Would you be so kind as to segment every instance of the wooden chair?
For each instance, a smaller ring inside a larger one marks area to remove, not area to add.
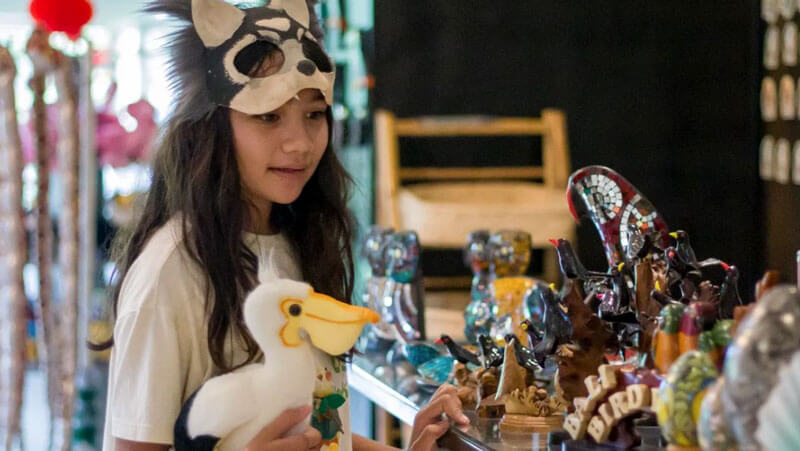
[[[408,229],[417,231],[424,248],[463,248],[469,232],[479,229],[488,229],[492,232],[503,229],[520,229],[531,233],[533,247],[545,249],[544,277],[551,282],[558,278],[557,256],[548,240],[554,238],[574,239],[575,225],[569,212],[565,195],[566,182],[570,171],[565,114],[559,110],[545,109],[539,118],[485,117],[445,117],[396,118],[390,111],[378,110],[375,119],[376,161],[376,215],[378,224],[399,230]],[[461,137],[466,136],[542,136],[541,166],[476,167],[400,167],[399,137]]]

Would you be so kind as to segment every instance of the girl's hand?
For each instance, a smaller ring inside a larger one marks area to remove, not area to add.
[[[443,413],[460,425],[469,425],[469,419],[463,414],[461,402],[456,394],[456,388],[449,384],[443,384],[436,390],[429,403],[418,412],[415,418],[410,443],[409,451],[428,451],[436,449],[436,440],[442,436],[450,426],[448,418],[442,418]]]
[[[321,445],[321,435],[316,429],[310,426],[301,434],[284,437],[282,436],[293,427],[304,420],[311,412],[311,406],[305,406],[292,409],[288,409],[283,412],[273,421],[264,427],[248,444],[244,451],[272,451],[295,450],[318,450]]]

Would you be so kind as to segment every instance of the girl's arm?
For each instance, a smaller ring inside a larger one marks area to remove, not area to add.
[[[135,442],[127,440],[116,438],[114,447],[116,451],[167,451],[170,449],[170,445],[150,443],[139,442]]]
[[[321,441],[321,434],[310,425],[303,434],[283,437],[285,433],[304,420],[311,412],[311,406],[299,407],[301,408],[288,409],[281,413],[277,418],[267,425],[247,444],[245,451],[274,451],[297,450],[319,450]],[[170,445],[136,442],[115,438],[115,451],[166,451],[170,449]],[[387,448],[370,448],[376,450],[381,450]]]
[[[450,420],[443,418],[448,417],[454,421],[456,425],[464,426],[469,425],[469,419],[463,414],[461,402],[456,395],[456,387],[444,383],[434,394],[428,404],[419,411],[415,418],[410,441],[409,451],[431,451],[437,449],[436,440],[446,433],[450,426]],[[396,449],[357,435],[353,434],[353,451],[380,451],[393,450]]]
[[[395,451],[398,449],[375,441],[357,434],[353,434],[352,437],[353,451]]]

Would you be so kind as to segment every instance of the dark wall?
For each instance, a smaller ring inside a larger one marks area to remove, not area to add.
[[[651,199],[672,227],[688,230],[699,257],[714,256],[738,265],[743,272],[742,288],[748,293],[762,264],[759,216],[760,187],[757,172],[757,83],[760,64],[758,6],[757,1],[655,2],[612,0],[578,1],[542,0],[480,2],[447,0],[376,0],[375,107],[393,110],[399,115],[454,114],[538,115],[545,106],[566,110],[573,169],[592,164],[604,164],[619,171]],[[579,247],[587,266],[604,269],[600,243],[590,222],[579,227]]]

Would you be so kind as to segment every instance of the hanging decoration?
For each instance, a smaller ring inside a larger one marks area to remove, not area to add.
[[[14,82],[16,75],[16,66],[7,48],[0,46],[0,233],[5,239],[0,241],[0,254],[4,265],[1,270],[5,275],[0,284],[0,291],[2,310],[0,314],[0,417],[0,445],[7,449],[20,446],[21,412],[25,372],[25,352],[27,313],[27,300],[24,289],[23,270],[27,255],[27,237],[24,224],[24,213],[22,205],[22,153],[15,106]]]
[[[58,430],[62,435],[62,449],[68,449],[72,435],[72,420],[75,397],[75,381],[77,360],[78,332],[77,319],[78,315],[79,253],[79,159],[80,149],[78,113],[78,91],[76,69],[73,59],[57,52],[55,75],[56,86],[59,98],[58,105],[60,130],[58,145],[58,159],[62,185],[62,207],[59,219],[59,247],[58,251],[61,281],[59,318],[61,318],[59,334],[61,345],[61,418],[64,422]]]
[[[29,12],[38,25],[50,32],[64,32],[69,38],[74,40],[79,37],[82,29],[91,19],[93,15],[93,8],[91,3],[87,0],[32,0],[29,6]]]

